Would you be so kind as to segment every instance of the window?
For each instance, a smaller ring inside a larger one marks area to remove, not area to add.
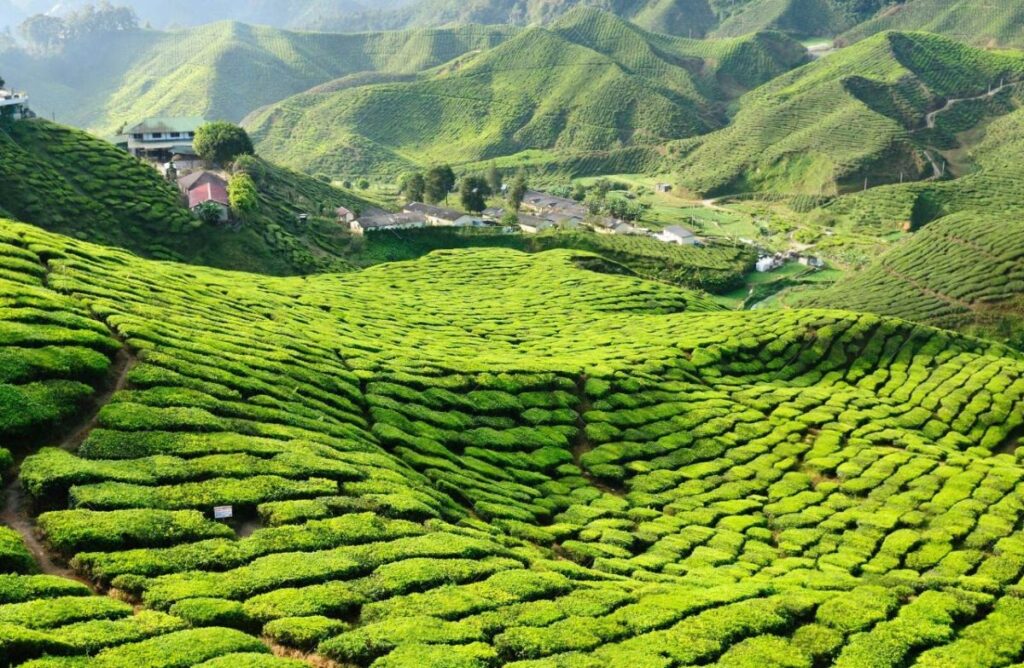
[[[159,139],[163,138],[163,133],[152,133],[151,137],[153,138],[151,139]]]
[[[179,138],[181,135],[181,133],[177,132],[173,132],[169,134],[171,138]]]

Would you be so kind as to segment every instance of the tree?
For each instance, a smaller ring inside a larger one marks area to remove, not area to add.
[[[405,175],[401,182],[401,192],[406,201],[411,202],[422,202],[425,196],[426,182],[422,173],[416,172]]]
[[[514,228],[518,227],[519,223],[519,216],[513,211],[507,211],[502,217],[500,223],[503,227],[507,227]]]
[[[34,48],[41,50],[51,50],[59,46],[65,33],[65,22],[59,18],[42,14],[38,14],[28,18],[20,24],[19,31],[24,39]]]
[[[370,182],[365,178],[361,178],[357,184],[359,189],[363,190],[367,190],[370,186]]]
[[[526,193],[528,189],[528,185],[525,175],[520,171],[515,177],[507,193],[507,200],[510,207],[516,212],[520,209]]]
[[[223,121],[217,121],[203,125],[197,129],[194,140],[194,148],[199,156],[209,162],[223,164],[233,161],[240,155],[254,155],[254,149],[250,138],[244,129],[231,123]]]
[[[501,192],[503,181],[502,176],[500,172],[493,163],[489,167],[486,174],[486,181],[492,193],[497,193]]]
[[[486,206],[486,198],[492,193],[485,178],[478,176],[466,176],[461,180],[459,192],[462,205],[465,210],[476,213],[483,211]]]
[[[259,207],[258,192],[255,182],[249,174],[244,172],[239,172],[232,176],[228,185],[228,193],[230,206],[235,215],[242,218],[257,211]]]
[[[212,225],[220,222],[222,213],[222,209],[216,203],[208,201],[197,206],[194,210],[196,217],[204,224]]]
[[[447,201],[447,196],[455,186],[456,180],[454,172],[449,165],[431,167],[428,171],[425,177],[425,191],[424,195],[427,202],[435,204],[443,200]]]

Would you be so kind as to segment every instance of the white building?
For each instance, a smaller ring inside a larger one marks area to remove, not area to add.
[[[32,114],[28,107],[28,96],[23,93],[18,93],[4,89],[0,89],[0,117],[4,117],[9,116],[16,120],[23,118],[30,118]]]
[[[193,145],[196,130],[206,122],[201,117],[152,117],[134,126],[125,129],[124,134],[129,152],[137,157],[158,160],[165,163],[175,156],[181,156],[186,160],[191,156],[195,156]]]
[[[694,246],[698,244],[699,240],[693,231],[678,225],[674,225],[666,228],[661,232],[655,235],[656,238],[664,242],[685,245]]]

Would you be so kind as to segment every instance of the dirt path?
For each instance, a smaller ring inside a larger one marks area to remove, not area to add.
[[[937,161],[930,151],[923,151],[924,155],[931,165],[933,170],[933,175],[925,180],[929,181],[942,179],[944,175],[944,169],[940,167]]]
[[[6,481],[3,492],[3,506],[0,510],[0,522],[18,532],[29,551],[35,559],[42,573],[76,580],[92,586],[89,581],[78,576],[71,569],[56,562],[37,535],[35,522],[32,515],[31,500],[21,484],[19,469],[26,453],[18,461],[13,473]],[[70,451],[76,450],[97,425],[99,413],[115,394],[127,385],[129,372],[138,361],[127,348],[121,348],[108,371],[108,378],[102,389],[91,401],[89,410],[81,420],[71,427],[66,436],[57,443],[58,447]]]
[[[948,100],[945,106],[926,115],[926,129],[935,129],[938,116],[947,112],[957,105],[964,102],[988,99],[994,97],[1006,89],[1012,87],[1020,85],[1023,82],[1009,82],[1002,84],[998,87],[989,91],[988,93],[977,96],[964,98],[952,98]]]

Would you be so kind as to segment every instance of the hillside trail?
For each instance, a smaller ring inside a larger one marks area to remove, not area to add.
[[[71,569],[56,562],[37,534],[35,522],[31,512],[31,500],[26,493],[20,478],[21,464],[29,453],[25,453],[19,457],[11,476],[6,481],[3,492],[3,506],[0,510],[0,522],[18,532],[26,547],[37,563],[41,573],[76,580],[94,588],[91,582],[79,576]],[[107,381],[102,390],[91,400],[89,409],[82,419],[70,428],[56,446],[68,451],[75,451],[97,425],[100,411],[107,405],[116,393],[126,387],[129,373],[137,362],[136,357],[124,346],[117,354],[108,372]]]
[[[926,124],[925,129],[935,129],[938,116],[949,111],[958,104],[965,102],[989,99],[996,96],[1004,90],[1008,88],[1021,85],[1022,82],[1015,81],[1013,82],[1006,82],[984,94],[972,97],[960,98],[953,98],[949,99],[944,107],[929,113],[925,116]]]

